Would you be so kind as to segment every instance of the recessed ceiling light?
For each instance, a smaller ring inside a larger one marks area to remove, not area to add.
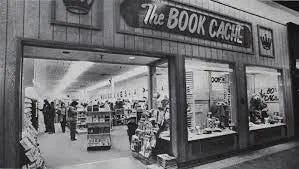
[[[134,60],[135,58],[136,57],[133,56],[129,57],[129,60]]]
[[[70,51],[62,51],[63,54],[70,54]]]

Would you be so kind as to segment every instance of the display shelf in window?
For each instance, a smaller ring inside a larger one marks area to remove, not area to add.
[[[246,69],[247,91],[248,100],[249,118],[248,116],[249,122],[249,130],[255,130],[274,127],[281,126],[285,125],[284,102],[283,103],[282,77],[281,72],[275,69],[259,67],[252,66],[248,66]]]
[[[87,150],[88,150],[96,148],[102,149],[100,148],[110,149],[111,147],[111,111],[88,111],[86,112],[87,116],[86,122],[87,128],[87,133],[88,131],[87,138],[88,142],[87,146]]]
[[[186,97],[188,108],[187,107],[187,113],[188,141],[199,139],[202,139],[232,134],[236,133],[235,128],[237,119],[236,114],[236,105],[234,97],[235,95],[235,87],[233,69],[229,64],[223,64],[219,63],[207,62],[197,59],[186,59]]]

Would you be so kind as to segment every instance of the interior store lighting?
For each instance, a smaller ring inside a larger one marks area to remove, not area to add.
[[[112,78],[114,81],[114,83],[117,83],[128,79],[148,72],[149,71],[147,66],[139,66],[133,69],[118,75],[112,77]],[[83,90],[90,91],[102,88],[107,86],[110,85],[109,81],[110,79],[111,78],[107,79],[106,79],[96,84],[85,89]]]
[[[64,90],[74,82],[75,82],[78,77],[84,72],[90,68],[90,67],[95,64],[91,62],[79,61],[77,61],[72,63],[67,72],[64,76],[62,80],[61,80],[53,93],[55,94],[59,94],[63,93]]]

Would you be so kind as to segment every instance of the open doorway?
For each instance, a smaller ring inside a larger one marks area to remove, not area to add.
[[[38,148],[48,168],[58,168],[82,166],[82,164],[95,164],[99,162],[108,162],[112,165],[121,165],[114,162],[131,157],[131,153],[136,147],[132,139],[139,137],[135,132],[141,123],[147,120],[153,123],[152,128],[162,133],[164,137],[170,137],[169,128],[169,91],[167,58],[138,56],[71,50],[24,46],[24,51],[22,84],[23,104],[23,131],[27,131],[28,125],[32,125],[37,131],[37,140]],[[158,152],[162,146],[155,144],[151,149],[147,148],[141,154],[145,156]],[[133,167],[142,168],[137,161],[129,165]],[[75,107],[75,114],[70,111],[71,107]],[[75,130],[75,137],[70,134],[73,129]],[[133,128],[134,133],[128,131]]]

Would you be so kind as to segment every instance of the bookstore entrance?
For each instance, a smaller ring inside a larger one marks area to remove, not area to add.
[[[161,57],[153,57],[115,53],[52,48],[29,46],[24,46],[23,50],[22,73],[22,138],[20,142],[22,146],[22,164],[28,167],[67,168],[87,168],[93,166],[98,169],[102,166],[113,168],[122,165],[129,168],[142,168],[143,164],[134,158],[134,153],[145,158],[157,154],[170,152],[170,104],[168,69],[168,59]],[[161,141],[160,136],[169,138],[167,143]]]

